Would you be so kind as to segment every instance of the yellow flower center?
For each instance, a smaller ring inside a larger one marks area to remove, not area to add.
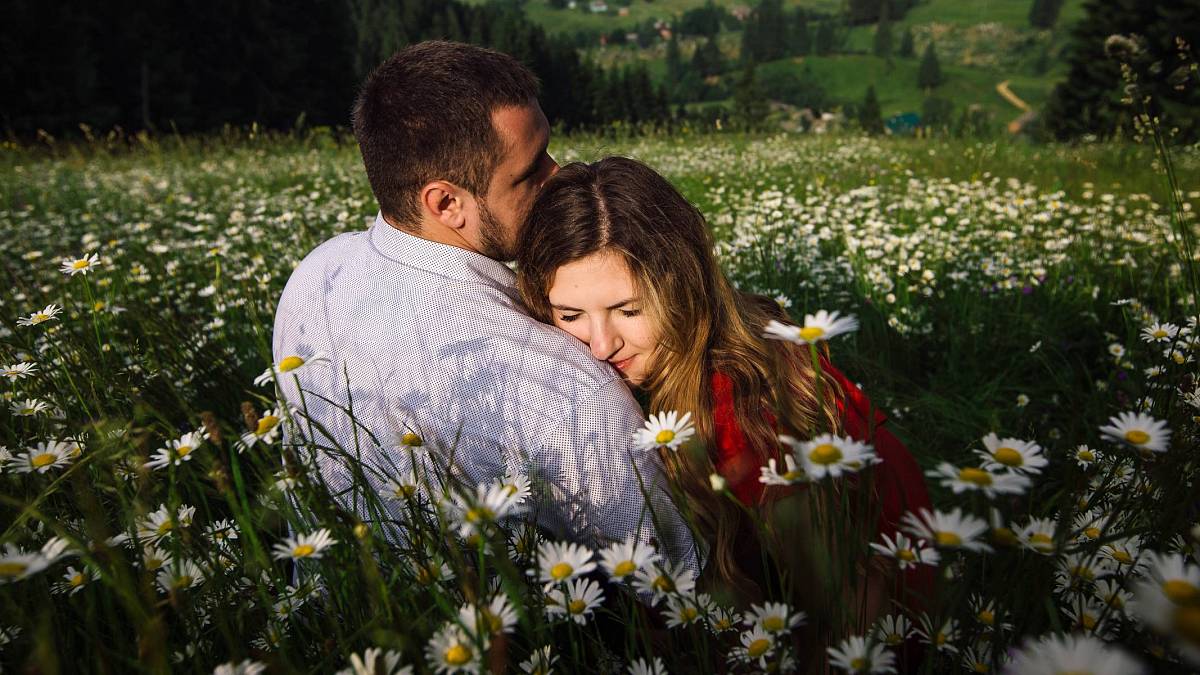
[[[553,579],[557,581],[561,581],[569,577],[573,574],[573,567],[569,564],[565,562],[561,562],[551,567],[550,574]]]
[[[460,666],[466,664],[471,658],[472,654],[469,648],[461,644],[456,643],[444,652],[444,661],[448,664],[455,666]]]
[[[1083,461],[1087,462],[1091,462],[1095,460],[1094,453],[1089,450],[1080,450],[1077,454],[1077,458]]]
[[[984,609],[977,612],[977,617],[980,622],[986,625],[990,626],[994,624],[995,617],[992,611]]]
[[[759,658],[769,650],[771,646],[771,642],[764,638],[760,638],[751,642],[747,647],[747,655],[751,658]]]
[[[311,555],[315,552],[315,547],[310,544],[302,544],[293,548],[293,557],[307,557]]]
[[[468,510],[465,515],[466,522],[473,523],[483,521],[491,521],[494,517],[494,512],[486,507],[476,507]]]
[[[916,554],[910,549],[900,549],[896,551],[896,557],[902,561],[913,562],[917,560]]]
[[[672,579],[665,575],[661,575],[655,579],[652,585],[658,591],[665,593],[673,592],[675,589],[675,585]]]
[[[573,599],[568,604],[568,609],[571,614],[576,615],[581,614],[586,609],[587,605],[585,601],[581,599]]]
[[[1134,429],[1126,432],[1124,436],[1128,442],[1134,445],[1141,445],[1146,443],[1150,438],[1149,434],[1142,430]]]
[[[497,633],[503,628],[503,622],[501,618],[486,608],[482,608],[481,611],[483,621],[491,633]]]
[[[962,538],[956,533],[949,531],[940,531],[935,533],[935,538],[939,546],[954,547],[961,546],[963,542]]]
[[[182,445],[176,449],[177,455],[181,458],[186,457],[192,450],[192,446]]]
[[[673,441],[676,435],[673,430],[665,429],[658,432],[655,438],[656,443],[660,445],[665,445]]]
[[[25,563],[9,561],[11,562],[0,562],[0,578],[7,577],[16,577],[21,575],[28,569],[28,565]]]
[[[958,476],[960,481],[971,483],[980,487],[986,487],[991,486],[993,482],[993,478],[990,473],[981,469],[968,467],[960,470]]]
[[[272,415],[266,415],[259,420],[255,431],[256,436],[263,436],[276,426],[281,421],[279,417]]]
[[[1102,533],[1099,527],[1092,526],[1085,529],[1084,532],[1085,536],[1091,539],[1096,539],[1100,537]]]
[[[1200,602],[1200,588],[1199,588],[1187,581],[1179,579],[1172,579],[1164,582],[1161,587],[1165,595],[1174,603],[1180,605],[1194,605]]]
[[[903,639],[901,635],[897,633],[890,633],[884,637],[884,642],[889,645],[898,645],[902,643]]]
[[[399,498],[410,497],[414,495],[417,487],[414,485],[402,484],[397,486],[394,492],[395,496]]]
[[[401,441],[404,445],[412,447],[419,447],[423,445],[423,439],[418,434],[411,432],[407,432],[401,437]]]
[[[799,330],[799,336],[807,342],[811,342],[820,339],[825,334],[825,330],[823,328],[815,326],[805,326]]]
[[[1053,538],[1048,534],[1038,532],[1040,533],[1035,533],[1030,536],[1030,542],[1038,549],[1048,549],[1053,547]]]
[[[809,459],[816,464],[827,465],[835,463],[843,458],[843,453],[835,446],[831,444],[820,444],[811,450],[809,454]]]
[[[1166,338],[1169,336],[1166,330],[1160,328],[1152,333],[1152,337],[1156,339],[1161,339]]]
[[[42,468],[54,463],[58,457],[55,453],[41,453],[31,458],[30,463],[35,468]]]
[[[978,661],[974,661],[972,665],[973,671],[977,673],[986,673],[990,672],[989,666],[986,664]]]
[[[695,620],[698,616],[698,610],[690,605],[681,609],[679,613],[680,620],[685,623]]]
[[[162,559],[154,557],[150,557],[145,561],[145,565],[146,569],[151,571],[156,570],[162,567],[165,561]]]
[[[1082,565],[1078,565],[1071,568],[1071,573],[1072,577],[1089,580],[1094,580],[1095,572],[1092,568]]]
[[[805,474],[802,470],[795,470],[789,471],[782,475],[783,478],[788,481],[795,481],[799,480],[803,478]]]
[[[1013,448],[1009,447],[1000,447],[993,453],[993,457],[997,462],[1006,466],[1013,467],[1021,466],[1023,463],[1023,457],[1020,452]]]
[[[77,573],[69,579],[69,585],[72,587],[78,587],[84,584],[85,580],[85,576],[81,573]]]
[[[37,313],[33,315],[32,320],[33,323],[40,323],[48,320],[51,318],[50,315],[43,313]]]
[[[636,565],[630,560],[625,560],[614,566],[612,576],[621,577],[627,576],[636,570]]]
[[[174,525],[172,519],[166,519],[159,525],[156,531],[157,534],[161,535],[165,534],[173,529]]]
[[[190,575],[185,575],[178,576],[174,582],[174,586],[178,588],[186,588],[191,586],[193,582],[194,578]]]
[[[784,627],[784,621],[782,617],[778,616],[768,616],[761,621],[764,629],[770,632],[776,632],[782,630]]]
[[[305,362],[303,358],[293,355],[285,358],[279,363],[278,370],[281,372],[288,372],[302,366]]]
[[[1107,605],[1115,609],[1122,609],[1125,604],[1123,599],[1119,594],[1114,592],[1103,599]]]
[[[85,269],[89,266],[89,261],[86,259],[80,259],[72,262],[72,269],[76,270],[80,270]]]
[[[1093,630],[1096,627],[1097,621],[1096,617],[1085,613],[1080,618],[1079,623],[1082,628],[1089,631]]]
[[[944,632],[938,632],[935,636],[933,641],[935,645],[940,646],[944,645],[947,641],[948,638]]]
[[[1172,625],[1176,632],[1192,645],[1200,644],[1200,608],[1192,606],[1178,608],[1174,611],[1172,617]]]
[[[1116,561],[1123,564],[1131,564],[1133,560],[1132,556],[1127,551],[1119,549],[1111,548],[1110,550],[1112,558]]]

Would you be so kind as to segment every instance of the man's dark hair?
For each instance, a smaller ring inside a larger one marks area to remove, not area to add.
[[[383,213],[398,225],[417,230],[419,214],[417,195],[420,188],[432,180],[445,180],[481,196],[486,193],[493,172],[503,153],[502,141],[490,118],[496,108],[535,104],[539,85],[533,73],[511,56],[489,49],[447,41],[427,41],[402,49],[378,66],[364,81],[352,112],[353,127],[371,187]]]

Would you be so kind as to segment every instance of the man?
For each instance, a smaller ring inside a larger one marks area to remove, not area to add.
[[[697,571],[694,544],[667,496],[657,455],[632,446],[632,433],[643,424],[640,410],[620,378],[572,337],[528,317],[520,304],[513,273],[501,262],[514,259],[519,230],[538,189],[559,167],[547,153],[550,127],[538,103],[535,77],[511,57],[483,48],[447,42],[426,42],[404,49],[378,67],[364,83],[353,110],[354,130],[380,214],[368,230],[337,235],[312,251],[292,273],[277,310],[273,339],[274,362],[294,366],[278,377],[290,404],[303,407],[314,424],[301,423],[301,432],[316,445],[342,449],[320,453],[320,471],[341,503],[374,521],[352,494],[355,489],[382,490],[389,480],[404,481],[414,467],[409,458],[430,453],[431,464],[444,468],[452,461],[455,473],[470,487],[516,472],[534,481],[533,517],[553,537],[581,540],[596,546],[634,536]],[[330,363],[304,363],[323,351]]]

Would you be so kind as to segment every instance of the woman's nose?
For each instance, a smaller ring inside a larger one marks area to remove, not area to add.
[[[619,335],[614,331],[610,322],[606,319],[593,322],[589,346],[596,359],[605,360],[616,353],[623,345]]]

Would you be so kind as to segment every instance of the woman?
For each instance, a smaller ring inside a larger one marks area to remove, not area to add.
[[[808,349],[761,337],[769,320],[787,320],[775,301],[736,292],[718,266],[704,217],[660,175],[634,160],[612,156],[590,165],[575,163],[562,168],[543,188],[525,225],[518,263],[520,289],[533,317],[569,332],[589,346],[594,356],[612,364],[631,386],[648,397],[649,411],[689,411],[709,457],[681,454],[665,463],[674,483],[684,490],[687,508],[710,543],[708,573],[736,587],[763,576],[749,571],[745,557],[746,507],[764,513],[771,500],[787,491],[759,483],[760,468],[780,456],[779,434],[808,439],[827,430],[873,444],[882,461],[874,483],[882,512],[880,529],[894,533],[902,512],[930,506],[921,473],[907,450],[880,425],[884,420],[861,392],[823,359],[820,389]],[[715,466],[741,505],[711,490],[709,476]]]

